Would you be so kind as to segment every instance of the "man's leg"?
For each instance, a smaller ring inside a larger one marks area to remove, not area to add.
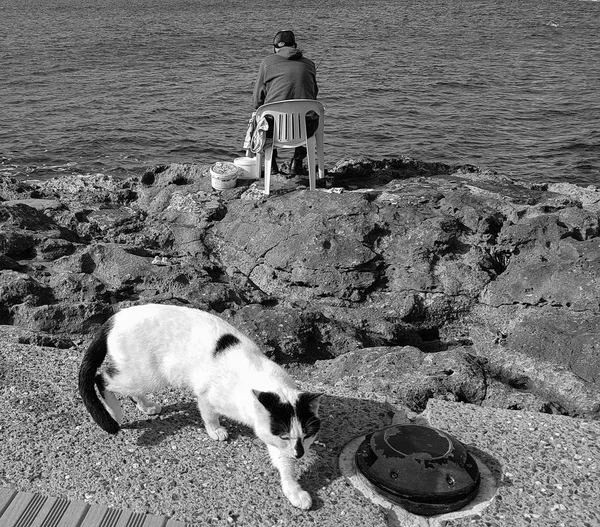
[[[307,154],[306,146],[295,147],[294,155],[291,163],[290,170],[290,175],[305,175],[307,174],[306,170],[303,166],[303,161]]]

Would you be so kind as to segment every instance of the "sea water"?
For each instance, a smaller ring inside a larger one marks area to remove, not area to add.
[[[123,176],[140,173],[155,164],[230,161],[244,153],[242,146],[251,107],[252,91],[260,60],[272,51],[271,40],[279,29],[294,29],[300,49],[318,65],[319,98],[326,108],[325,147],[327,169],[345,157],[393,158],[406,155],[425,161],[475,165],[529,181],[600,184],[600,2],[573,0],[317,0],[290,1],[236,0],[0,0],[0,173],[28,177],[45,177],[62,174],[104,173]]]

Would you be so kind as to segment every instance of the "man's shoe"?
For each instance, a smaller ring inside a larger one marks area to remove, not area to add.
[[[304,167],[301,159],[293,159],[290,168],[290,175],[293,176],[303,176],[307,175],[307,171]]]

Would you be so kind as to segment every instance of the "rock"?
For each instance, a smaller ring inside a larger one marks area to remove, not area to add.
[[[18,270],[22,267],[18,262],[4,254],[0,254],[0,270],[7,269],[14,270]]]
[[[403,405],[415,412],[423,411],[429,399],[434,398],[478,404],[485,400],[486,386],[483,370],[477,360],[464,349],[460,349],[432,354],[426,354],[416,348],[408,347],[384,347],[356,350],[329,361],[320,361],[314,374],[317,380],[330,378],[336,384],[342,383],[356,390],[357,394],[375,393],[386,398],[391,405]]]
[[[18,339],[18,343],[23,344],[29,344],[34,346],[38,346],[61,349],[67,349],[75,347],[75,343],[67,337],[42,333],[32,333],[34,332],[21,335]]]
[[[532,392],[526,391],[526,386],[519,383],[517,378],[513,387],[508,383],[503,382],[487,377],[486,397],[480,405],[484,407],[498,408],[512,410],[524,410],[532,412],[537,412],[562,415],[568,414],[568,411],[558,403],[553,401],[548,401]]]
[[[59,197],[59,201],[70,208],[80,208],[84,205],[91,205],[96,208],[102,204],[115,203],[125,204],[137,197],[132,190],[133,180],[119,180],[110,175],[98,174],[83,175],[79,174],[64,174],[59,177],[45,180],[39,180],[26,182],[33,188],[40,199],[55,199]]]
[[[562,182],[549,184],[545,187],[549,191],[560,195],[567,196],[574,200],[575,202],[580,203],[582,208],[593,213],[600,213],[600,188],[591,185],[586,188],[571,183]]]
[[[77,335],[92,333],[113,314],[113,308],[109,305],[97,302],[69,303],[62,302],[50,305],[32,306],[23,303],[14,307],[13,324],[43,333]]]
[[[27,274],[9,270],[0,270],[0,324],[9,324],[13,323],[13,307],[20,304],[27,304],[33,306],[39,306],[47,303],[51,301],[53,297],[53,293],[51,289]]]
[[[107,288],[116,289],[124,286],[126,282],[134,282],[142,279],[149,273],[154,272],[150,257],[139,256],[127,250],[129,248],[113,244],[95,244],[89,246],[85,250],[70,257],[62,258],[56,262],[55,270],[76,273],[83,273],[92,275],[104,284]]]
[[[600,264],[598,258],[600,244],[597,238],[579,240],[577,236],[565,236],[567,229],[552,221],[543,224],[551,228],[528,230],[511,230],[512,254],[504,272],[481,292],[480,303],[471,311],[478,323],[486,329],[484,335],[495,334],[499,336],[497,341],[506,351],[523,352],[534,359],[564,367],[589,383],[598,385],[600,380],[600,307],[598,301]],[[581,402],[565,400],[569,389],[550,382],[545,390],[546,396],[554,399],[573,411],[588,413],[593,411],[594,403],[582,410]],[[476,348],[487,349],[491,344],[489,338],[483,341],[473,338]]]
[[[471,351],[479,357],[486,360],[485,367],[488,377],[501,381],[504,385],[517,388],[520,392],[525,391],[538,396],[544,401],[565,409],[569,415],[596,418],[600,415],[600,393],[596,384],[587,382],[564,366],[550,361],[529,356],[529,349],[516,349],[503,344],[508,335],[496,331],[493,323],[488,326],[475,322],[469,326],[473,344]],[[558,333],[554,330],[550,330],[549,337]]]
[[[600,263],[597,259],[600,242],[596,239],[585,241],[578,241],[571,238],[555,238],[553,243],[544,243],[543,238],[538,246],[538,236],[534,232],[529,240],[532,245],[528,251],[521,250],[511,256],[504,272],[495,281],[491,282],[481,291],[481,305],[495,307],[506,305],[533,307],[552,306],[578,312],[590,311],[594,312],[598,311],[598,292],[600,288]]]
[[[600,362],[598,358],[600,190],[565,184],[529,184],[471,166],[456,167],[404,158],[378,161],[362,158],[341,161],[327,174],[325,190],[306,191],[306,178],[274,178],[271,196],[264,196],[261,180],[224,191],[212,190],[208,164],[159,166],[139,177],[120,181],[106,176],[66,176],[56,180],[22,182],[0,177],[0,272],[2,276],[2,321],[65,336],[91,332],[118,308],[137,303],[166,302],[209,310],[223,315],[256,339],[269,355],[281,362],[315,362],[317,372],[346,362],[359,368],[341,381],[375,390],[382,396],[391,389],[395,399],[419,410],[430,397],[530,408],[596,417],[600,414]],[[358,350],[373,367],[383,363],[403,382],[397,383],[383,370],[371,375],[368,364],[356,360]]]
[[[60,239],[71,243],[77,241],[77,236],[72,232],[58,225],[48,216],[37,209],[19,201],[5,201],[0,203],[0,252],[9,257],[16,258],[28,258],[35,254],[37,245],[47,243],[51,239]]]
[[[321,313],[307,309],[286,308],[282,306],[273,307],[256,305],[248,305],[236,311],[230,321],[237,327],[253,338],[267,355],[281,363],[298,362],[313,362],[317,360],[326,359],[342,354],[364,344],[354,326],[330,320]]]
[[[37,246],[36,251],[38,258],[49,261],[55,260],[59,258],[73,253],[75,249],[74,245],[70,241],[59,238],[57,239],[46,239]]]
[[[371,207],[362,195],[351,196],[343,202],[349,214],[338,222],[335,218],[325,224],[322,218],[333,216],[343,201],[333,201],[338,198],[302,191],[295,195],[287,194],[258,208],[251,203],[241,201],[230,205],[227,216],[214,227],[207,242],[211,248],[227,267],[235,267],[268,294],[278,296],[286,296],[295,300],[306,300],[318,297],[326,297],[343,300],[360,299],[366,289],[373,285],[377,268],[377,255],[362,242],[369,229],[366,225]]]
[[[25,199],[20,199],[8,200],[4,202],[4,205],[9,206],[19,205],[20,204],[28,206],[45,213],[49,213],[57,211],[64,210],[65,208],[64,204],[58,200],[35,198],[27,198]]]
[[[527,354],[532,357],[547,362],[563,366],[585,381],[597,385],[600,381],[600,314],[587,312],[578,313],[571,311],[564,311],[548,306],[528,315],[524,314],[518,318],[518,323],[514,325],[504,342],[507,348],[517,350],[527,350]]]
[[[334,185],[347,184],[348,180],[368,180],[380,185],[396,179],[424,176],[442,175],[450,173],[454,167],[440,163],[426,163],[407,157],[377,161],[366,157],[352,159],[345,159],[337,162],[330,172],[334,179]]]

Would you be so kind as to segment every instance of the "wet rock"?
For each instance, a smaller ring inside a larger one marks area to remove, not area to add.
[[[329,175],[334,177],[334,184],[343,184],[354,179],[362,184],[364,180],[380,185],[392,180],[423,176],[428,176],[448,174],[456,167],[440,163],[430,163],[419,161],[409,157],[402,157],[393,159],[375,160],[365,157],[342,159],[335,164]]]

